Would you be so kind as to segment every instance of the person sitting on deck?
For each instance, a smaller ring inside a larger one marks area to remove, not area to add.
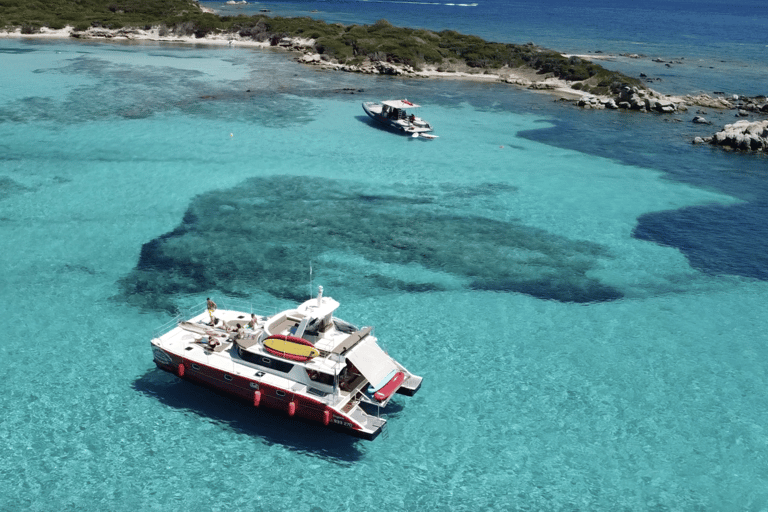
[[[209,335],[207,344],[209,349],[213,350],[222,343],[214,336],[210,336]]]
[[[248,328],[253,329],[255,330],[258,324],[258,320],[254,314],[251,314],[251,318],[248,324],[247,325]]]

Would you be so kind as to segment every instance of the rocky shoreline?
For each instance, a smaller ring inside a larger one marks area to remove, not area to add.
[[[385,62],[366,62],[358,66],[342,65],[325,60],[322,56],[311,51],[311,46],[298,45],[289,39],[278,43],[288,50],[304,54],[297,61],[306,64],[348,72],[422,78],[451,78],[473,80],[498,81],[537,91],[549,92],[584,109],[609,109],[664,114],[676,114],[686,112],[691,108],[700,108],[690,122],[697,124],[713,124],[702,116],[707,113],[702,108],[714,109],[721,112],[734,111],[736,117],[746,117],[750,115],[768,116],[768,97],[727,96],[723,93],[713,96],[705,94],[677,96],[661,94],[651,89],[632,86],[623,86],[612,95],[595,95],[582,92],[572,86],[578,82],[571,82],[521,69],[485,70],[482,74],[456,70],[448,72],[435,70],[415,70],[409,67]],[[754,121],[743,120],[728,125],[710,137],[694,137],[693,144],[707,143],[734,150],[768,153],[768,121]]]
[[[758,121],[741,120],[734,123],[726,125],[722,130],[717,132],[712,137],[696,137],[693,141],[694,144],[710,144],[733,150],[750,151],[768,153],[768,120]]]
[[[610,94],[596,95],[581,90],[583,83],[565,80],[527,68],[480,69],[459,65],[448,67],[429,67],[418,70],[406,65],[382,61],[365,61],[357,65],[341,64],[315,52],[313,39],[287,38],[268,41],[258,41],[235,34],[208,34],[204,37],[180,36],[158,27],[143,29],[133,28],[111,29],[93,27],[83,31],[76,31],[71,26],[60,30],[44,29],[34,34],[22,34],[20,30],[13,32],[0,32],[0,37],[101,39],[124,40],[139,40],[193,44],[207,44],[266,48],[276,47],[287,52],[300,54],[295,60],[300,63],[345,72],[431,79],[435,78],[498,82],[554,95],[560,100],[570,102],[583,109],[607,109],[660,114],[679,114],[695,107],[713,109],[719,112],[734,111],[737,117],[768,116],[768,99],[763,96],[753,98],[733,95],[729,97],[722,93],[715,96],[705,94],[678,96],[662,94],[649,88],[625,85],[611,90]],[[735,150],[768,153],[768,121],[754,121],[744,120],[728,125],[710,137],[696,137],[693,142],[697,144],[707,143]],[[691,122],[698,124],[711,124],[703,115],[705,111],[699,110]],[[598,60],[604,60],[604,56],[593,56]]]

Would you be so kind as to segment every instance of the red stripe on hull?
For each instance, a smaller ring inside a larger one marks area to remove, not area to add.
[[[242,399],[252,404],[254,400],[254,392],[258,389],[261,393],[259,408],[269,408],[288,414],[289,405],[292,400],[295,404],[295,411],[293,417],[325,425],[325,411],[329,412],[329,427],[355,432],[363,427],[350,418],[318,401],[302,395],[297,395],[288,390],[283,390],[275,386],[262,383],[242,376],[229,374],[223,371],[163,351],[171,362],[161,362],[155,357],[155,364],[161,369],[178,376],[178,365],[184,363],[185,371],[182,378]],[[253,388],[252,383],[258,386]]]

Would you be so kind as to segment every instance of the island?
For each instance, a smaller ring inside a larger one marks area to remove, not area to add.
[[[383,19],[371,25],[346,25],[326,22],[309,17],[284,18],[262,13],[252,16],[221,16],[192,0],[40,0],[35,2],[4,0],[0,5],[0,37],[68,37],[82,39],[132,39],[273,47],[295,54],[300,63],[346,72],[392,75],[417,78],[451,78],[500,82],[556,95],[560,99],[586,109],[616,109],[663,114],[684,112],[693,107],[736,110],[737,115],[768,114],[768,100],[764,97],[748,98],[736,95],[664,95],[648,87],[639,79],[606,69],[587,56],[567,55],[529,43],[519,44],[489,42],[478,37],[449,30],[439,31],[396,27]],[[768,123],[758,122],[725,127],[730,136],[719,135],[693,140],[738,150],[768,152]],[[693,122],[708,123],[702,116],[695,116]],[[747,139],[734,133],[747,129]]]

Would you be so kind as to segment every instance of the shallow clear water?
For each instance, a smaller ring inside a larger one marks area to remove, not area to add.
[[[1,344],[0,509],[57,510],[608,510],[762,510],[768,507],[766,364],[766,265],[755,256],[765,253],[766,197],[765,158],[726,154],[689,144],[696,126],[618,112],[582,112],[544,96],[497,85],[373,78],[305,69],[279,53],[243,49],[2,40],[0,67],[9,70],[0,93],[0,283],[7,301],[6,343]],[[388,437],[367,443],[237,403],[154,369],[148,339],[173,311],[212,296],[221,304],[237,299],[284,307],[308,295],[310,263],[313,282],[341,302],[340,318],[374,327],[385,348],[426,381],[417,396],[394,399]],[[418,100],[440,139],[415,141],[380,130],[366,120],[359,103],[387,96]]]

